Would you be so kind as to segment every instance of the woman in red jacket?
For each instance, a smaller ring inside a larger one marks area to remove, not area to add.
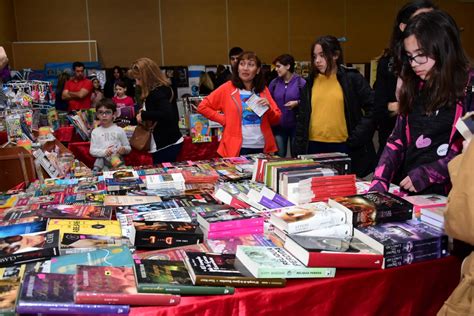
[[[254,52],[244,52],[238,56],[238,61],[233,69],[232,79],[219,87],[203,100],[198,107],[198,112],[207,118],[224,126],[223,136],[217,151],[223,158],[256,153],[272,153],[277,151],[277,146],[270,126],[279,123],[281,112],[272,98],[268,89],[265,85],[263,75],[261,71],[261,61]]]

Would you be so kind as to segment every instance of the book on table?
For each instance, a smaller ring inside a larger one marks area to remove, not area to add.
[[[410,220],[413,216],[413,208],[412,204],[401,198],[392,194],[385,192],[368,192],[370,193],[348,196],[335,197],[328,200],[328,204],[332,207],[337,208],[343,211],[347,214],[347,222],[352,224],[355,227],[361,227],[372,226],[380,223]]]
[[[426,258],[426,253],[435,254],[439,257],[448,255],[448,237],[443,231],[431,226],[417,220],[408,220],[410,221],[400,222],[386,223],[374,226],[357,228],[354,229],[354,236],[358,238],[383,254],[386,260],[393,256],[399,256],[403,254],[419,252],[423,252],[423,257]],[[420,258],[421,253],[418,253],[418,258]]]
[[[203,232],[199,226],[191,223],[183,222],[166,222],[155,221],[151,222],[135,222],[133,223],[136,233],[134,240],[134,245],[140,248],[157,249],[168,248],[200,243],[203,242]]]
[[[270,216],[270,223],[289,234],[297,233],[307,231],[318,228],[323,228],[346,223],[346,214],[338,209],[329,207],[326,203],[320,202],[314,203],[306,204],[273,210]]]
[[[329,267],[306,267],[285,249],[278,247],[246,246],[238,246],[237,250],[236,257],[252,274],[254,277],[263,278],[273,278],[277,277],[286,278],[330,278],[335,276],[336,269]]]
[[[0,252],[0,267],[4,267],[16,264],[45,260],[55,256],[59,256],[59,230],[52,230],[54,231],[41,232],[11,236],[0,238],[0,242],[3,246]]]
[[[343,238],[308,236],[289,235],[285,242],[284,247],[294,256],[305,265],[309,267],[324,267],[347,268],[357,268],[378,269],[382,267],[383,259],[383,254],[356,238],[347,239]]]
[[[231,254],[220,254],[192,252],[186,252],[186,256],[185,265],[189,272],[191,279],[195,285],[223,286],[244,287],[282,287],[286,285],[286,280],[282,278],[256,278],[240,263],[236,259],[235,255]]]
[[[157,260],[135,259],[135,269],[137,280],[138,291],[145,293],[167,293],[183,295],[225,295],[234,293],[234,288],[226,286],[221,287],[215,286],[202,286],[194,285],[191,279],[183,261]]]
[[[76,284],[75,302],[79,304],[106,304],[143,305],[162,306],[177,305],[181,299],[179,295],[163,294],[139,293],[137,289],[134,268],[130,267],[116,267],[88,266],[78,265],[75,276]]]
[[[75,274],[43,273],[30,273],[25,276],[23,284],[19,294],[16,312],[23,314],[40,313],[51,314],[121,314],[128,315],[130,309],[128,305],[90,304],[76,304],[74,300],[75,286]]]

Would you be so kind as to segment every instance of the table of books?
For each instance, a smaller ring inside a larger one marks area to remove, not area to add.
[[[177,161],[199,160],[205,160],[219,157],[217,153],[217,148],[219,144],[216,137],[213,137],[212,142],[206,143],[192,143],[191,137],[184,137],[183,146],[177,158]],[[89,154],[90,142],[70,142],[68,148],[75,156],[79,160],[83,162],[87,166],[92,168],[95,160],[96,159]],[[131,153],[124,156],[126,165],[135,166],[143,166],[152,164],[152,159],[149,153],[137,151],[132,149]]]
[[[190,315],[253,315],[385,315],[435,315],[445,301],[459,282],[460,262],[458,258],[451,256],[439,260],[429,261],[387,270],[338,270],[334,279],[324,279],[288,280],[285,288],[253,288],[247,289],[237,288],[234,295],[223,296],[195,297],[182,297],[180,305],[167,307],[132,307],[130,315],[139,316]]]

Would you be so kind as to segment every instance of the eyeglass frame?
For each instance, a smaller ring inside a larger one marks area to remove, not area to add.
[[[411,56],[405,55],[409,64],[411,65],[413,61],[417,64],[420,65],[426,64],[428,62],[429,56],[423,53],[421,53],[414,56]],[[416,60],[419,57],[424,57],[426,61],[420,62]]]
[[[115,113],[111,110],[108,110],[104,111],[99,111],[97,112],[97,116],[109,115],[113,115]]]

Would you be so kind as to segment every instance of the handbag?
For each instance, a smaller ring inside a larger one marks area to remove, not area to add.
[[[152,135],[153,130],[156,125],[156,122],[151,125],[151,127],[145,120],[145,122],[138,124],[135,129],[129,142],[130,142],[131,147],[139,151],[146,151],[150,150],[151,135]]]

